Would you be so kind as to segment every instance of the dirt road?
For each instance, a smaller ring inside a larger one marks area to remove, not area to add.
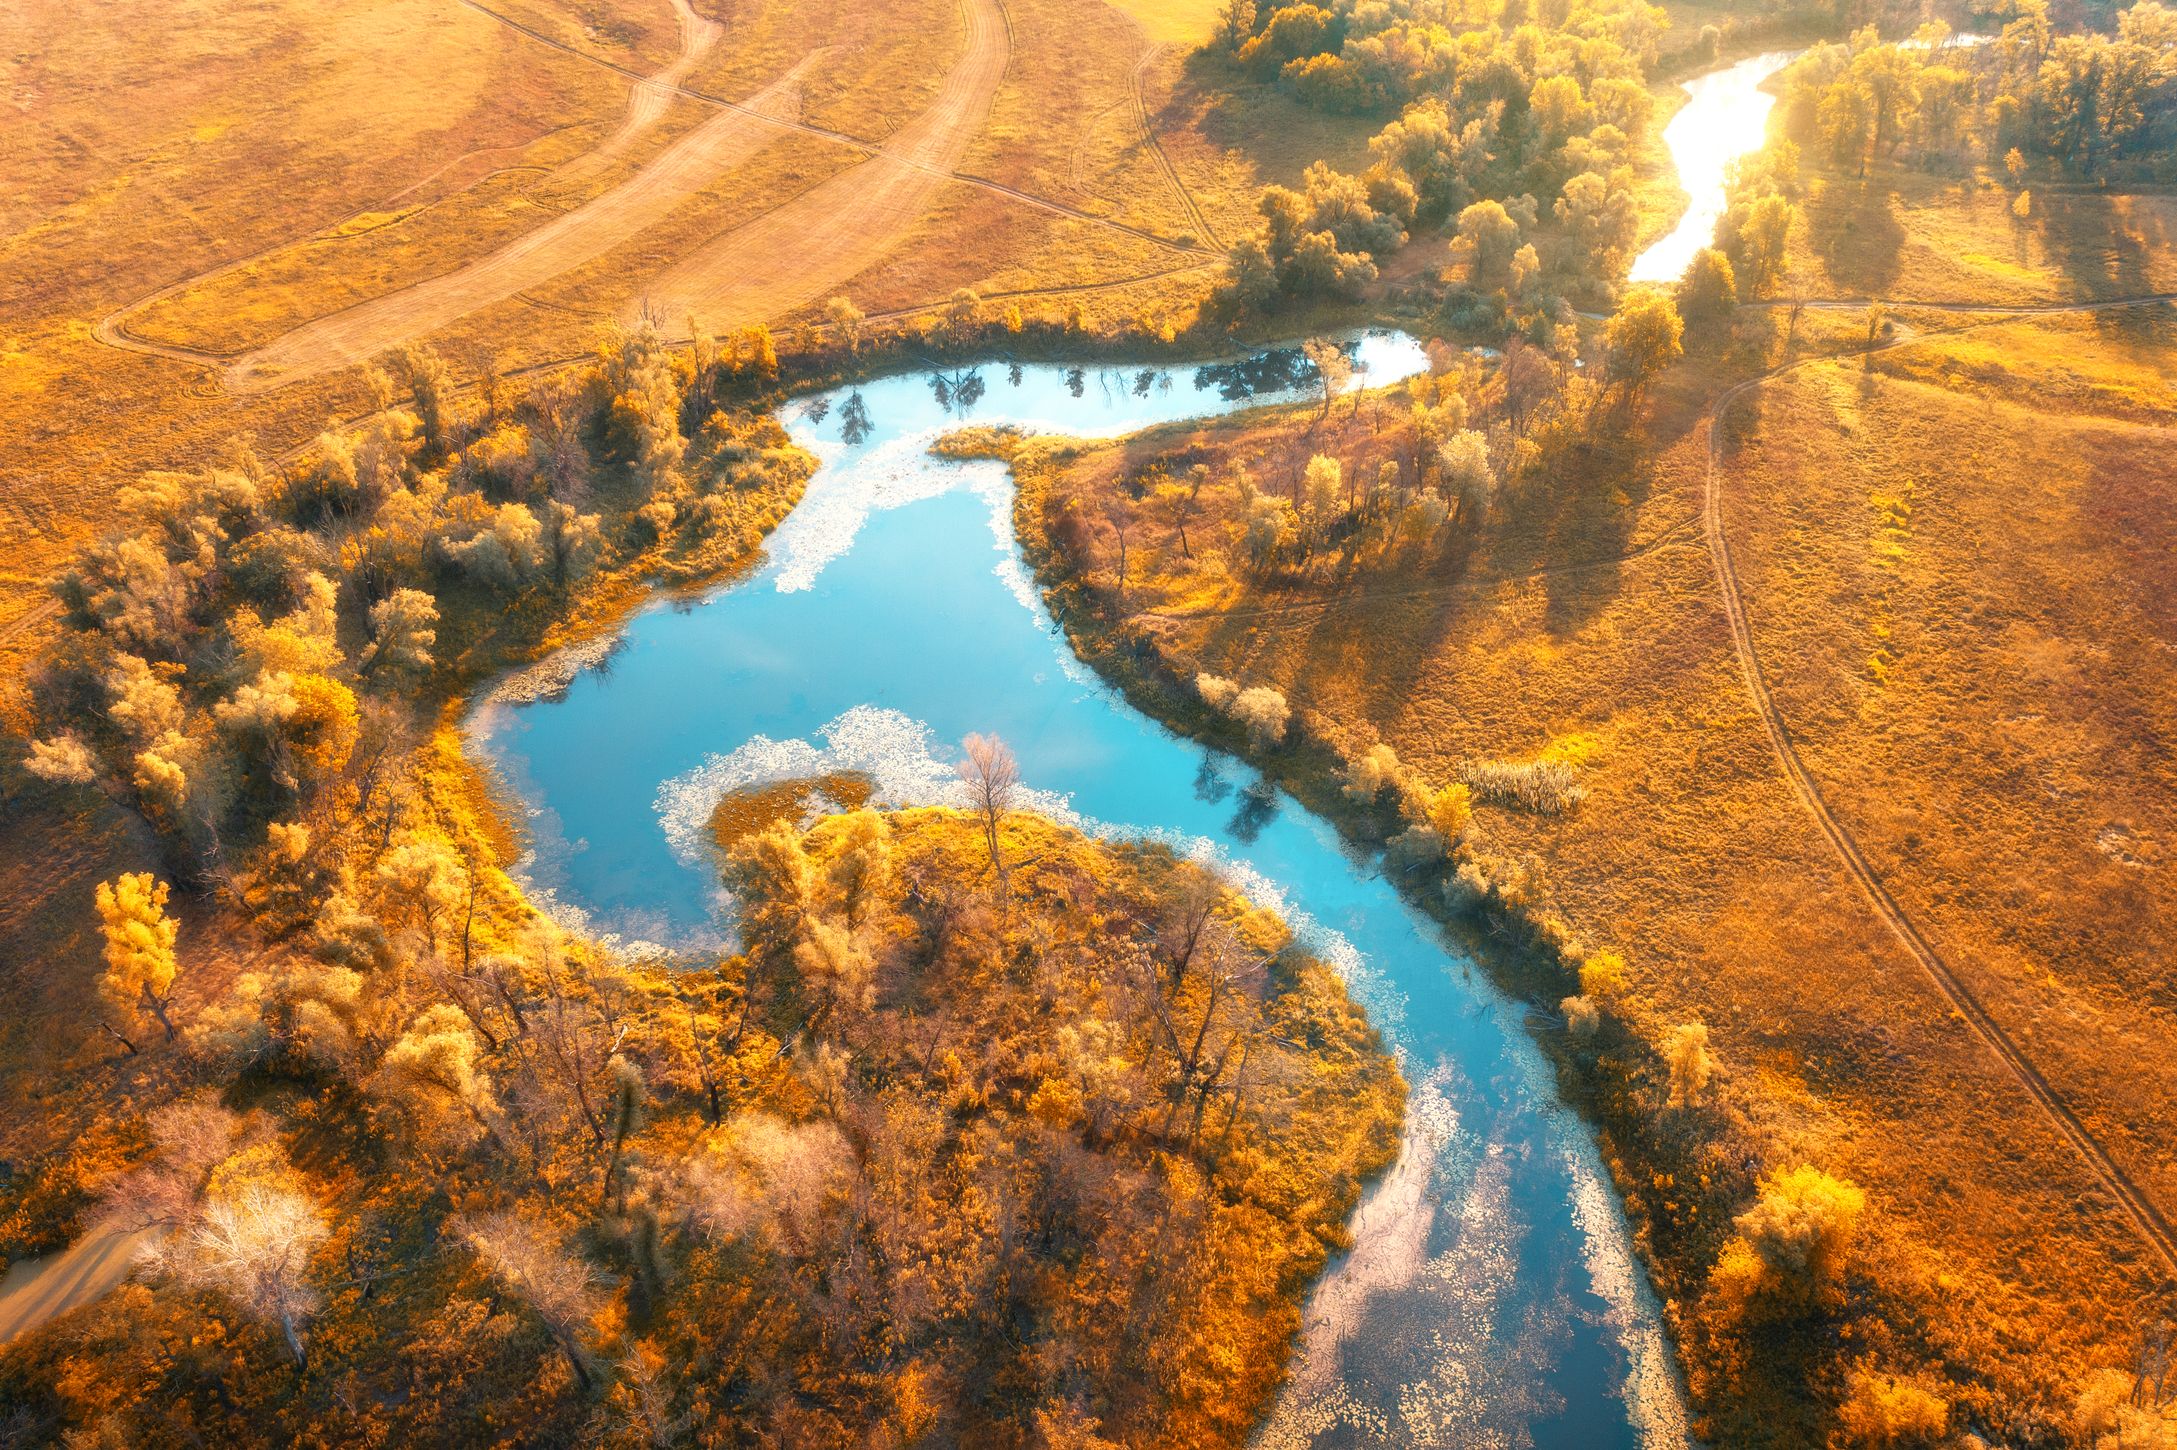
[[[125,1279],[140,1247],[160,1231],[155,1229],[127,1231],[111,1226],[99,1226],[63,1252],[14,1264],[0,1280],[0,1344],[31,1330],[63,1312],[104,1295]]]
[[[1150,46],[1137,64],[1130,77],[1133,102],[1141,135],[1148,151],[1191,223],[1195,239],[1220,251],[1224,249],[1222,241],[1180,176],[1158,138],[1145,90],[1147,75],[1166,47],[1160,44]]]
[[[735,101],[691,88],[687,78],[722,30],[678,0],[684,51],[668,68],[648,77],[554,39],[475,0],[461,1],[518,33],[626,76],[634,84],[623,123],[597,150],[558,169],[556,180],[602,165],[651,125],[675,96],[718,107],[719,115],[673,145],[618,188],[453,272],[319,318],[238,356],[136,336],[128,322],[149,306],[258,261],[269,252],[243,257],[158,289],[100,320],[94,336],[116,348],[222,369],[221,381],[231,393],[256,394],[360,362],[592,260],[644,229],[777,134],[802,134],[847,146],[870,159],[750,224],[722,235],[667,271],[629,309],[632,316],[647,299],[679,323],[693,306],[712,330],[778,316],[823,296],[888,253],[949,181],[976,187],[1040,210],[1130,235],[1201,265],[1216,257],[1199,238],[1187,243],[957,169],[984,124],[1010,56],[1010,27],[999,0],[963,0],[967,45],[931,108],[882,146],[801,121],[794,81],[816,54],[754,96]],[[1193,217],[1200,214],[1181,186],[1182,203]]]
[[[724,33],[723,26],[696,13],[685,0],[672,0],[681,30],[682,48],[676,59],[658,74],[632,83],[627,109],[620,126],[595,149],[559,168],[559,179],[577,179],[601,169],[662,118],[678,91]]]
[[[1962,329],[1917,334],[1853,353],[1807,357],[1764,372],[1724,392],[1709,410],[1703,527],[1743,680],[1790,786],[1872,908],[1960,1018],[1991,1051],[2087,1165],[2168,1272],[2177,1275],[2177,1238],[2161,1211],[2127,1175],[1978,998],[1916,926],[1873,869],[1850,830],[1833,813],[1800,756],[1764,674],[1724,524],[1721,421],[1735,403],[1769,381],[1811,363],[1887,352]],[[2022,315],[2086,314],[2177,301],[2177,294],[2154,295],[2087,303],[2021,305],[1890,303],[1891,308],[1987,317],[1992,320]],[[1804,303],[1811,308],[1839,309],[1865,305],[1847,298]]]
[[[799,110],[798,76],[817,56],[812,55],[749,99],[741,109],[721,110],[614,189],[510,242],[489,255],[449,273],[310,322],[233,360],[222,379],[231,392],[254,393],[364,361],[411,338],[426,335],[486,306],[545,283],[591,261],[663,220],[680,204],[777,137],[765,118],[788,119]]]
[[[932,105],[893,136],[877,154],[741,227],[716,237],[654,278],[629,310],[631,317],[645,305],[677,327],[691,316],[713,333],[784,315],[818,300],[886,257],[932,204],[984,126],[1010,57],[1009,28],[998,0],[961,0],[966,30],[964,52],[948,73]]]

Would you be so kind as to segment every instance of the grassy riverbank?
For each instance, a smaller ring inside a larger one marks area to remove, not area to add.
[[[1568,1095],[1597,1125],[1690,1370],[1708,1434],[1722,1443],[1803,1444],[1830,1434],[1873,1372],[1898,1375],[1949,1402],[1954,1420],[2022,1438],[2069,1415],[2073,1389],[2123,1353],[2156,1282],[2120,1218],[2077,1205],[2081,1172],[2063,1144],[2027,1133],[2001,1074],[1906,974],[1881,966],[1884,940],[1797,827],[1745,706],[1692,522],[1701,512],[1698,409],[1780,335],[1752,318],[1734,342],[1709,345],[1658,386],[1655,417],[1632,439],[1599,432],[1550,477],[1501,494],[1486,515],[1435,534],[1368,496],[1382,466],[1414,459],[1415,399],[1402,395],[1170,428],[1111,444],[984,438],[980,446],[1011,458],[1019,484],[1015,526],[1077,651],[1150,715],[1251,757],[1362,843],[1383,843],[1409,824],[1388,794],[1351,789],[1358,763],[1381,745],[1420,791],[1491,779],[1486,762],[1558,768],[1579,794],[1554,807],[1477,796],[1474,832],[1450,862],[1393,869],[1515,996],[1527,1000]],[[1850,1272],[1817,1313],[1763,1324],[1733,1316],[1714,1274],[1765,1174],[1806,1162],[1871,1190]],[[1263,568],[1251,516],[1305,490],[1312,457],[1339,462],[1333,512],[1358,499],[1365,520]],[[1943,355],[2034,356],[1975,335],[1884,355],[1872,383],[1846,361],[1807,371],[1874,394],[1862,406],[1926,408],[1924,392],[1888,379],[1921,376]],[[1733,433],[1798,521],[1814,508],[1798,464],[1818,443],[1772,401]],[[1757,615],[1812,629],[1835,604],[1814,572],[1762,573]],[[1201,675],[1281,692],[1294,723],[1274,745],[1204,695]],[[1593,1034],[1559,1017],[1560,998],[1590,995],[1579,968],[1603,950],[1624,956],[1628,977]],[[1714,1096],[1695,1108],[1672,1102],[1675,1030],[1698,1021],[1719,1074]],[[1860,319],[1808,316],[1800,346],[1851,350]],[[2067,1037],[2058,1049],[2156,1029],[2116,996],[2101,1034]],[[1824,477],[1864,491],[1883,467],[1841,460]],[[2106,924],[2112,943],[2136,942],[2141,920],[2130,904]],[[1912,647],[1928,671],[1952,648],[1919,627]],[[2159,334],[2124,328],[2109,379],[2131,375],[2121,356]],[[1894,781],[1963,781],[1965,762],[1891,776]],[[2126,900],[2151,877],[2095,866]],[[2072,1089],[2105,1114],[2119,1105],[2080,1078]],[[1994,496],[1945,488],[1946,508]],[[1492,889],[1458,884],[1459,866],[1473,865]]]

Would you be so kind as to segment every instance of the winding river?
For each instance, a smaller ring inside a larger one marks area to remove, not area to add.
[[[1037,808],[1099,831],[1160,838],[1222,867],[1259,899],[1280,906],[1319,952],[1337,963],[1403,1062],[1414,1091],[1403,1156],[1358,1211],[1355,1249],[1329,1273],[1312,1300],[1293,1380],[1262,1435],[1265,1445],[1444,1444],[1627,1446],[1683,1440],[1683,1418],[1665,1339],[1598,1154],[1584,1126],[1556,1103],[1550,1075],[1513,1009],[1397,893],[1376,867],[1244,762],[1169,733],[1086,673],[1048,617],[1012,539],[1010,478],[1002,464],[944,462],[927,452],[936,436],[971,421],[1102,437],[1290,395],[1301,369],[1288,353],[1218,367],[1123,372],[993,365],[962,373],[893,377],[800,400],[783,413],[794,438],[823,461],[802,503],[774,535],[761,570],[697,603],[661,603],[630,621],[609,657],[540,701],[487,705],[470,721],[471,742],[529,807],[535,851],[523,869],[535,893],[631,944],[704,945],[726,930],[704,825],[727,792],[763,783],[858,771],[892,804],[954,799],[953,744],[970,731],[995,731],[1014,747]],[[1355,349],[1367,383],[1382,384],[1426,366],[1420,347],[1404,336],[1370,335]]]
[[[1556,1100],[1548,1071],[1516,1013],[1362,855],[1244,762],[1169,733],[1086,673],[1048,617],[1012,538],[1010,477],[998,463],[945,463],[926,452],[937,435],[971,421],[1098,437],[1280,399],[1301,380],[1293,357],[1275,353],[1220,367],[1128,371],[989,366],[955,373],[894,377],[799,400],[783,413],[793,436],[823,461],[802,503],[771,538],[761,570],[699,601],[660,602],[631,621],[609,650],[572,657],[554,687],[532,698],[486,703],[469,720],[470,746],[498,769],[529,812],[535,849],[522,872],[539,900],[630,945],[715,946],[730,930],[704,831],[713,804],[739,786],[860,771],[889,803],[950,799],[952,743],[971,730],[999,732],[1016,750],[1037,808],[1097,831],[1161,838],[1222,868],[1260,900],[1279,907],[1346,978],[1402,1061],[1413,1089],[1403,1153],[1356,1213],[1353,1248],[1314,1290],[1291,1380],[1259,1437],[1262,1446],[1667,1446],[1686,1442],[1685,1412],[1658,1314],[1591,1136]],[[1680,227],[1637,259],[1633,280],[1674,280],[1713,231],[1728,162],[1758,146],[1771,100],[1758,87],[1790,58],[1767,54],[1700,77],[1664,134],[1693,203]],[[96,1233],[65,1255],[15,1266],[0,1339],[117,1283],[127,1263]],[[1372,334],[1355,348],[1367,385],[1383,385],[1426,364],[1411,338]]]
[[[1666,125],[1663,134],[1682,188],[1689,196],[1688,208],[1674,229],[1643,252],[1630,268],[1629,281],[1636,283],[1670,283],[1682,278],[1697,254],[1713,243],[1715,228],[1726,208],[1726,178],[1732,163],[1762,147],[1775,97],[1761,87],[1799,55],[1798,51],[1778,51],[1757,55],[1700,75],[1682,85],[1689,98]]]

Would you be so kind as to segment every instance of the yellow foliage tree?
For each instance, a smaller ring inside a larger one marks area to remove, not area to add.
[[[340,681],[324,674],[307,673],[294,676],[293,691],[297,707],[288,722],[295,748],[313,778],[323,779],[345,768],[359,736],[359,715],[354,691]]]
[[[1472,825],[1471,789],[1464,783],[1454,782],[1435,793],[1430,802],[1429,814],[1431,826],[1442,835],[1447,842],[1456,842],[1465,837]]]
[[[170,1014],[178,968],[175,946],[179,924],[164,912],[171,888],[148,873],[125,873],[114,881],[97,885],[96,904],[104,932],[107,969],[100,986],[108,999],[125,1012],[143,1012],[157,1021],[171,1042],[177,1033]]]
[[[1949,1428],[1949,1403],[1913,1380],[1890,1374],[1855,1369],[1848,1378],[1848,1395],[1836,1414],[1839,1437],[1846,1445],[1876,1450],[1943,1444]]]
[[[1581,966],[1579,976],[1583,994],[1599,1002],[1613,1002],[1623,996],[1628,987],[1627,967],[1623,957],[1613,951],[1601,951],[1587,958]]]
[[[1736,1219],[1737,1235],[1729,1241],[1712,1273],[1712,1285],[1726,1313],[1736,1318],[1777,1317],[1807,1309],[1834,1292],[1850,1255],[1866,1205],[1865,1193],[1850,1181],[1837,1179],[1808,1164],[1764,1178],[1757,1203]]]
[[[1672,1029],[1665,1040],[1664,1053],[1669,1072],[1671,1106],[1684,1107],[1694,1105],[1706,1095],[1715,1072],[1715,1060],[1709,1049],[1709,1031],[1701,1022],[1687,1022]]]
[[[449,1113],[456,1113],[491,1132],[494,1104],[490,1080],[479,1068],[480,1046],[470,1024],[458,1007],[442,1003],[423,1010],[385,1054],[375,1084],[378,1091],[404,1106],[428,1131],[445,1132]]]

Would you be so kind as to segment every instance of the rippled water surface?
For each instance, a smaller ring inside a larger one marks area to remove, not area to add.
[[[723,930],[703,829],[714,803],[739,786],[839,771],[862,771],[890,803],[951,799],[953,744],[969,731],[996,731],[1014,747],[1038,807],[1097,830],[1160,837],[1223,865],[1258,898],[1281,907],[1321,953],[1336,961],[1404,1063],[1414,1093],[1403,1156],[1359,1210],[1355,1249],[1316,1290],[1292,1381],[1261,1436],[1269,1446],[1617,1446],[1682,1443],[1684,1422],[1654,1306],[1634,1264],[1620,1211],[1584,1127],[1555,1104],[1547,1073],[1512,1012],[1365,860],[1245,763],[1170,734],[1094,681],[1073,658],[1037,599],[1011,537],[1011,482],[1000,464],[937,461],[927,445],[962,422],[1010,422],[1041,431],[1106,436],[1244,405],[1252,391],[1295,383],[1291,357],[1271,354],[1239,367],[1137,371],[991,366],[969,372],[898,377],[797,401],[783,415],[794,436],[824,461],[803,502],[772,539],[763,569],[696,604],[660,605],[634,619],[609,658],[542,703],[486,706],[471,723],[472,742],[531,808],[537,853],[524,867],[532,889],[628,940],[698,944]],[[1370,382],[1383,383],[1424,365],[1411,339],[1377,335],[1358,348]]]

